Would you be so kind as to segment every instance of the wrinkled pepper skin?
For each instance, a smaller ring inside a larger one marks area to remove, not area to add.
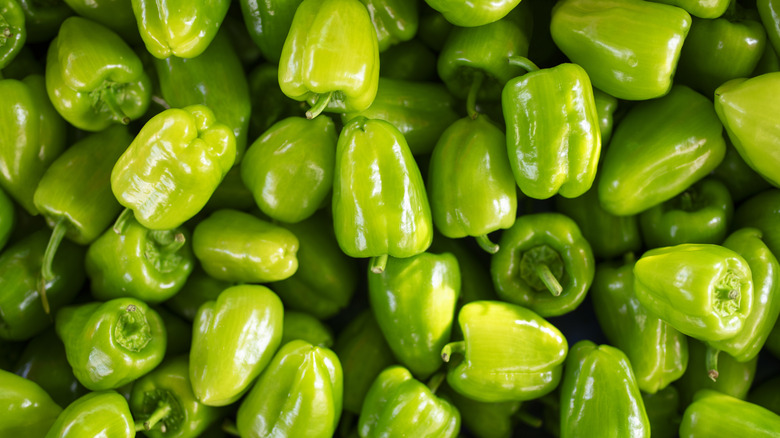
[[[166,351],[167,338],[161,317],[143,302],[132,298],[120,298],[103,303],[97,302],[66,307],[57,312],[55,323],[57,334],[64,343],[68,361],[78,381],[91,391],[99,391],[118,388],[137,379],[150,371],[160,364]]]
[[[480,0],[469,2],[464,2],[456,0],[425,0],[429,6],[443,15],[446,20],[456,26],[467,27],[480,26],[488,24],[499,20],[505,16],[519,4],[521,0],[500,0],[496,1]]]
[[[529,308],[543,317],[562,315],[576,309],[584,299],[595,273],[595,263],[591,248],[574,221],[559,213],[538,213],[518,217],[513,226],[504,232],[499,243],[500,250],[491,258],[491,272],[496,292],[501,299]]]
[[[3,0],[0,4],[0,70],[6,67],[17,55],[27,40],[27,29],[24,11],[17,0]]]
[[[600,201],[604,209],[615,215],[629,215],[636,214],[678,195],[688,187],[708,174],[720,164],[726,152],[726,145],[722,134],[723,130],[710,100],[687,87],[678,85],[662,98],[638,104],[632,107],[617,127],[602,162],[598,187]]]
[[[561,438],[584,437],[650,437],[650,425],[639,389],[629,360],[621,350],[607,345],[598,346],[591,341],[583,340],[572,346],[566,361],[566,372],[561,384],[560,398],[561,412]]]
[[[557,328],[529,309],[500,301],[476,301],[462,307],[457,318],[465,340],[447,344],[442,351],[442,357],[446,362],[453,361],[447,372],[447,382],[451,388],[463,395],[482,402],[520,401],[538,398],[551,392],[559,383],[569,344]],[[462,356],[453,358],[453,354]]]
[[[36,383],[7,371],[0,369],[0,407],[0,435],[7,437],[18,436],[27,436],[33,438],[43,438],[62,410],[60,406]]]
[[[152,372],[137,380],[133,385],[129,405],[137,424],[143,424],[143,433],[150,438],[196,438],[224,414],[224,410],[202,404],[194,395],[189,377],[189,363],[186,355],[168,359]]]
[[[369,272],[368,283],[369,301],[377,322],[396,358],[418,378],[426,379],[441,367],[441,349],[449,342],[461,281],[457,259],[451,253],[433,254],[428,252],[402,259],[389,258],[385,270],[380,273]]]
[[[210,406],[223,406],[235,402],[246,392],[253,381],[269,364],[280,343],[282,332],[283,306],[278,297],[269,289],[259,285],[240,285],[231,287],[222,292],[216,300],[205,303],[200,308],[193,324],[193,338],[190,353],[189,370],[193,391],[200,402]]]
[[[272,126],[249,147],[241,163],[241,176],[245,185],[253,193],[256,204],[263,213],[276,220],[288,223],[297,223],[311,216],[323,203],[331,191],[337,141],[338,137],[334,123],[328,116],[316,118],[312,120],[299,117],[290,117],[278,122]]]
[[[3,102],[0,106],[0,185],[12,197],[31,215],[38,214],[33,202],[34,193],[40,179],[48,167],[62,152],[66,145],[66,123],[55,110],[46,93],[45,80],[42,75],[30,75],[21,80],[8,79],[0,80],[0,93],[3,97]]]
[[[360,0],[365,6],[368,11],[377,36],[378,48],[380,53],[385,51],[390,47],[402,42],[411,40],[417,32],[419,18],[418,11],[418,2],[415,0]]]
[[[694,402],[686,408],[680,428],[680,438],[722,438],[748,434],[753,438],[776,437],[780,426],[780,416],[760,406],[711,390],[702,390],[696,394]]]
[[[420,172],[404,138],[397,128],[385,121],[358,117],[346,124],[339,138],[337,148],[332,207],[336,237],[343,252],[351,257],[361,258],[388,255],[399,258],[409,257],[423,252],[430,246],[433,236],[433,226],[430,208],[424,184]]]
[[[776,187],[780,187],[780,129],[770,114],[776,114],[780,109],[776,96],[780,95],[780,72],[775,72],[748,79],[742,78],[729,81],[717,88],[715,92],[715,110],[730,139],[742,158],[751,168]]]
[[[95,437],[102,436],[116,438],[134,438],[136,434],[132,416],[126,399],[116,391],[111,390],[88,393],[64,408],[44,438],[66,438]]]
[[[40,230],[11,245],[0,254],[0,327],[0,338],[7,340],[28,340],[52,324],[51,316],[45,312],[41,299],[41,268],[50,233],[46,230]],[[60,246],[53,260],[52,267],[53,278],[45,281],[44,287],[52,315],[62,307],[70,303],[81,289],[85,279],[84,262],[85,249],[65,240]]]
[[[280,345],[284,345],[294,340],[302,340],[319,347],[332,348],[334,341],[333,336],[330,329],[318,319],[308,314],[301,312],[288,311],[284,314],[283,323],[282,337]]]
[[[708,178],[695,183],[680,194],[669,200],[642,212],[639,216],[639,221],[642,232],[643,240],[649,248],[672,246],[687,243],[697,243],[720,244],[725,239],[733,218],[733,202],[728,188],[718,180]]]
[[[229,128],[216,119],[212,110],[202,105],[194,105],[179,109],[175,108],[163,111],[148,121],[116,163],[111,174],[111,188],[119,203],[133,211],[136,219],[142,225],[153,230],[163,230],[176,228],[191,218],[201,210],[234,163],[236,151],[235,138]]]
[[[475,119],[468,117],[460,119],[445,130],[436,145],[431,156],[427,184],[434,224],[439,232],[450,239],[471,236],[486,240],[486,235],[494,231],[511,227],[517,215],[517,195],[511,168],[505,152],[506,139],[502,131],[485,116],[480,116]]]
[[[391,366],[381,372],[369,389],[358,422],[358,433],[361,438],[400,436],[455,438],[460,430],[460,413],[452,403],[435,395],[436,388],[430,388],[414,378],[411,372],[402,366]]]
[[[552,68],[533,71],[509,81],[503,89],[501,100],[507,128],[507,149],[513,174],[520,190],[529,197],[537,199],[547,199],[558,193],[567,198],[575,198],[586,192],[594,182],[601,148],[601,132],[591,84],[587,73],[579,65],[564,63]]]
[[[748,394],[756,375],[758,357],[745,362],[738,362],[732,357],[725,353],[720,353],[718,359],[718,375],[717,380],[713,381],[709,373],[706,363],[709,347],[703,343],[691,338],[689,342],[689,365],[684,375],[674,383],[679,392],[680,400],[680,406],[686,406],[690,405],[698,391],[705,389],[711,389],[744,400]]]
[[[194,267],[194,258],[189,237],[190,233],[184,227],[170,230],[150,230],[142,226],[131,216],[126,216],[126,221],[119,226],[108,230],[91,244],[87,252],[85,264],[93,297],[99,300],[108,300],[124,296],[136,298],[150,304],[156,304],[168,299],[174,295],[183,287]]]
[[[684,335],[660,319],[649,314],[639,301],[634,291],[633,259],[621,264],[607,263],[599,265],[590,292],[595,313],[602,330],[611,344],[623,351],[630,361],[639,389],[647,393],[655,393],[663,389],[683,375],[688,363],[688,342]]]
[[[129,45],[111,30],[102,25],[87,19],[75,16],[65,20],[61,26],[57,36],[50,44],[46,60],[46,88],[50,99],[58,113],[73,126],[88,131],[100,131],[115,123],[126,124],[141,117],[146,111],[150,103],[152,87],[150,78],[144,70],[142,62]]]
[[[643,254],[634,267],[634,289],[639,300],[649,313],[665,321],[684,334],[705,341],[717,341],[732,338],[740,332],[755,303],[753,285],[750,267],[743,257],[731,250],[718,245],[706,244],[685,244],[654,249]]]
[[[207,274],[218,280],[242,283],[263,283],[283,280],[289,278],[297,271],[298,265],[297,253],[300,243],[293,233],[284,228],[258,218],[248,213],[227,209],[222,209],[215,212],[196,226],[192,240],[194,254]]]
[[[230,5],[230,0],[202,1],[176,0],[153,1],[149,0],[132,0],[133,12],[137,23],[139,32],[148,52],[157,58],[162,59],[172,56],[184,58],[193,58],[203,53],[212,41],[220,27]]]
[[[330,349],[314,346],[299,339],[284,345],[278,352],[239,407],[236,424],[241,437],[254,438],[273,436],[304,436],[314,438],[331,438],[336,430],[342,408],[343,374],[338,357]]]
[[[583,67],[595,87],[619,99],[632,100],[643,100],[661,97],[670,90],[683,43],[688,33],[691,23],[691,16],[684,9],[662,4],[636,0],[566,0],[558,2],[553,9],[550,30],[554,42],[571,61]]]
[[[283,0],[272,2],[257,0],[240,0],[242,15],[248,32],[253,41],[259,48],[264,58],[274,64],[278,64],[281,57],[282,49],[296,11],[302,0]]]
[[[283,93],[294,100],[303,101],[313,98],[326,106],[328,100],[342,102],[347,111],[361,111],[367,109],[373,101],[377,91],[379,72],[379,52],[376,34],[366,7],[357,0],[304,0],[297,9],[283,47],[279,63],[279,84]],[[309,119],[319,113],[315,108],[313,113],[306,113]]]

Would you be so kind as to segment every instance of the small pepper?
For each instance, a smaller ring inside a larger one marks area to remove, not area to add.
[[[48,395],[46,391],[33,381],[29,380],[7,371],[0,369],[0,412],[0,435],[7,437],[17,436],[44,437],[63,409]]]
[[[0,3],[0,70],[4,69],[17,55],[27,40],[27,29],[24,11],[17,0],[2,0]]]
[[[72,403],[63,410],[45,436],[47,438],[66,438],[95,437],[102,436],[116,438],[132,438],[136,436],[132,415],[126,399],[116,391],[108,390],[88,393]]]
[[[696,394],[694,401],[685,410],[679,433],[681,438],[721,438],[732,437],[747,434],[752,438],[765,438],[776,437],[780,426],[780,416],[760,406],[711,390],[702,390]]]
[[[418,15],[418,0],[359,0],[366,6],[376,33],[378,44],[378,49],[380,53],[401,42],[408,41],[412,39],[417,32],[419,18]]]

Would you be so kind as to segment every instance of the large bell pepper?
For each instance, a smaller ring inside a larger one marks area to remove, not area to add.
[[[64,119],[78,128],[89,131],[100,131],[115,123],[127,124],[143,115],[149,106],[151,95],[151,81],[137,55],[116,33],[102,25],[82,17],[74,16],[65,20],[61,26],[57,36],[49,46],[46,62],[46,86],[49,97],[55,108]]]
[[[457,0],[425,0],[428,5],[435,10],[440,12],[447,21],[457,26],[465,27],[482,26],[499,20],[512,11],[520,2],[520,0],[501,0],[495,1],[483,0],[479,0],[468,2],[464,2]]]
[[[278,64],[281,56],[283,46],[293,20],[296,11],[302,0],[284,0],[272,2],[257,0],[240,0],[242,14],[246,28],[252,40],[259,48],[265,59],[274,64]]]
[[[33,438],[43,438],[63,409],[48,395],[46,391],[33,381],[29,380],[7,371],[0,369],[0,417],[0,435],[7,437],[18,436],[27,436]]]
[[[27,29],[24,11],[16,0],[4,0],[0,2],[0,70],[6,67],[17,55],[27,40]]]
[[[747,435],[753,438],[765,438],[776,437],[780,427],[780,416],[760,406],[711,390],[703,390],[696,394],[694,401],[685,410],[679,433],[680,438],[724,438],[742,435]]]
[[[111,174],[111,188],[119,203],[133,211],[136,219],[142,225],[155,231],[176,228],[191,218],[201,210],[234,163],[236,154],[235,137],[229,128],[216,119],[213,112],[203,105],[194,105],[179,109],[165,110],[147,122],[115,165]]]
[[[111,390],[107,391],[91,392],[73,402],[62,411],[45,436],[47,438],[73,438],[102,436],[116,438],[134,438],[136,434],[132,416],[126,399],[116,391]]]

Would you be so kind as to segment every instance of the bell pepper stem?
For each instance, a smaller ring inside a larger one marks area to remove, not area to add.
[[[160,402],[155,410],[147,420],[140,420],[135,423],[135,427],[136,431],[148,431],[155,427],[158,423],[167,417],[171,413],[172,409],[170,405],[166,402]],[[167,428],[163,422],[160,426],[161,432],[165,433]]]
[[[115,120],[119,122],[124,125],[130,124],[131,119],[125,114],[116,98],[113,88],[107,88],[101,97],[103,101],[109,110]]]
[[[480,235],[476,236],[476,240],[480,247],[485,251],[490,254],[496,254],[500,249],[499,245],[492,242],[487,235]]]
[[[372,257],[370,261],[370,269],[372,273],[379,274],[383,273],[385,269],[388,259],[388,254],[384,254],[377,257]]]
[[[718,368],[718,356],[720,352],[719,349],[708,346],[706,351],[705,362],[707,369],[708,377],[714,382],[716,381],[719,375]]]
[[[229,419],[225,419],[223,423],[222,424],[222,431],[228,434],[236,436],[240,436],[240,433],[235,424]]]
[[[312,119],[316,117],[321,113],[322,113],[329,103],[332,98],[334,92],[323,93],[319,94],[315,103],[306,113],[306,119]]]
[[[44,310],[46,314],[50,314],[50,307],[46,293],[46,285],[49,281],[53,280],[55,276],[52,269],[54,258],[59,246],[66,234],[68,225],[64,217],[59,219],[54,227],[42,260],[41,274],[42,278],[40,290],[41,301]]]
[[[468,93],[466,102],[467,112],[469,116],[472,120],[477,118],[479,114],[476,109],[476,102],[477,96],[482,85],[484,81],[484,73],[479,71],[474,74],[470,88]]]
[[[151,328],[143,311],[133,304],[129,304],[118,316],[114,332],[114,338],[116,343],[126,349],[135,352],[141,351],[152,340]]]
[[[562,286],[560,284],[555,276],[550,269],[546,264],[541,263],[534,266],[534,270],[544,284],[554,297],[560,296],[563,290]]]
[[[542,427],[543,423],[542,419],[521,408],[514,416],[523,423],[533,428],[538,429]]]
[[[453,354],[465,354],[466,348],[465,341],[455,341],[457,342],[452,342],[445,345],[442,350],[441,355],[444,362],[449,362]]]
[[[426,385],[430,390],[432,394],[436,394],[437,391],[441,385],[444,381],[446,376],[446,372],[438,372],[431,377],[426,384]]]
[[[123,232],[126,227],[128,222],[133,215],[133,210],[129,208],[125,208],[120,214],[114,224],[112,228],[115,233],[120,234]]]
[[[160,252],[167,253],[174,253],[183,247],[186,241],[184,234],[180,232],[173,233],[169,230],[152,230],[149,235],[152,240],[158,244],[160,248]]]
[[[528,72],[532,72],[540,70],[540,68],[528,58],[520,56],[513,56],[508,58],[509,65],[518,66],[524,69]]]

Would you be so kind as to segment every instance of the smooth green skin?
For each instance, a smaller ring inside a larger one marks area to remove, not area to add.
[[[361,111],[367,109],[373,101],[377,91],[379,72],[379,52],[376,34],[368,12],[364,5],[357,0],[304,0],[297,9],[283,47],[279,63],[278,79],[282,92],[293,100],[304,101],[312,97],[334,92],[332,100],[342,102],[347,111]]]
[[[419,19],[418,8],[418,2],[415,0],[360,0],[365,6],[369,13],[377,38],[379,52],[383,52],[392,46],[402,42],[411,40],[417,33]]]
[[[0,434],[7,437],[24,435],[33,438],[43,438],[48,430],[63,409],[36,383],[5,370],[0,370],[0,387],[4,388],[0,394]]]
[[[739,8],[736,13],[712,20],[694,19],[681,52],[676,76],[677,82],[687,84],[708,97],[721,85],[731,79],[749,77],[763,54],[766,43],[766,33],[758,18],[752,20]]]
[[[219,33],[199,57],[186,59],[173,56],[163,59],[154,59],[154,67],[158,77],[163,99],[173,108],[180,108],[197,104],[204,105],[211,109],[218,122],[225,125],[232,131],[235,138],[235,163],[239,162],[247,146],[247,134],[251,110],[251,102],[248,83],[240,60],[228,38]]]
[[[780,3],[776,0],[756,0],[756,7],[761,21],[767,34],[769,44],[774,48],[775,52],[780,52]],[[727,3],[725,0],[721,0]]]
[[[714,19],[722,16],[728,9],[730,2],[729,0],[652,0],[660,3],[664,3],[670,5],[677,6],[685,10],[693,16],[704,19]]]
[[[0,107],[0,186],[31,215],[39,214],[33,202],[34,193],[40,179],[50,164],[62,153],[66,145],[66,124],[53,107],[46,93],[44,76],[40,75],[31,75],[20,81],[12,79],[0,80],[0,93],[3,97],[3,103]]]
[[[517,195],[511,168],[505,152],[506,139],[503,132],[484,115],[473,119],[469,117],[461,118],[446,129],[434,148],[430,160],[427,184],[434,224],[441,234],[450,238],[459,238],[467,236],[484,236],[494,231],[511,227],[517,215]]]
[[[206,302],[215,300],[222,291],[231,286],[231,283],[221,280],[214,279],[203,271],[199,264],[195,264],[194,269],[181,289],[171,298],[165,301],[165,306],[186,320],[190,322],[194,320],[198,310],[201,305]]]
[[[330,329],[318,319],[306,313],[291,311],[287,311],[284,316],[281,345],[284,345],[293,340],[303,340],[313,345],[328,348],[332,348],[334,342],[333,335]]]
[[[566,198],[560,195],[554,198],[556,211],[569,217],[576,223],[585,239],[589,242],[594,256],[603,259],[611,259],[630,252],[638,252],[642,246],[642,239],[639,227],[638,215],[616,216],[603,209],[598,199],[597,181],[591,188],[581,196],[574,198]]]
[[[356,112],[343,112],[341,119],[345,125],[350,121],[361,116],[371,119],[380,119],[389,122],[399,130],[406,140],[413,155],[423,155],[431,152],[444,131],[460,117],[456,111],[456,101],[442,84],[429,82],[419,83],[401,80],[390,79],[382,77],[379,81],[379,86],[375,100],[367,110]]]
[[[139,32],[148,52],[158,59],[162,59],[172,56],[184,58],[194,58],[203,53],[215,37],[227,13],[231,0],[204,1],[174,0],[155,1],[151,0],[132,0],[133,11],[138,27]]]
[[[205,303],[200,308],[193,324],[193,338],[190,352],[189,373],[193,391],[200,402],[210,406],[224,406],[235,402],[247,391],[254,380],[266,368],[280,344],[282,333],[284,309],[277,295],[266,287],[258,285],[240,285],[231,287],[222,292],[216,300]]]
[[[34,43],[49,41],[54,37],[63,21],[75,13],[64,1],[45,2],[41,2],[37,0],[17,0],[19,7],[23,10],[25,17],[25,25],[27,33],[27,42]]]
[[[754,387],[749,394],[748,401],[768,409],[776,414],[780,415],[780,376],[776,376]]]
[[[549,393],[557,387],[561,377],[563,364],[568,351],[568,342],[557,328],[529,309],[501,301],[475,301],[462,307],[458,316],[458,321],[465,340],[449,344],[442,350],[442,358],[446,361],[451,361],[453,352],[463,354],[462,360],[456,359],[447,371],[447,382],[451,388],[463,395],[482,402],[520,401],[538,398]]]
[[[743,202],[735,212],[734,221],[735,228],[748,227],[758,228],[762,232],[764,241],[774,255],[780,255],[780,190],[774,189],[770,189],[756,195]]]
[[[145,303],[133,298],[118,298],[104,303],[96,302],[66,307],[58,311],[55,318],[55,330],[65,346],[67,359],[80,383],[92,391],[99,391],[118,388],[131,382],[151,371],[160,364],[166,351],[167,337],[162,320],[158,314]]]
[[[773,72],[749,79],[742,78],[729,81],[717,88],[715,92],[715,110],[727,133],[729,138],[745,162],[756,172],[776,187],[780,187],[780,128],[769,114],[776,114],[780,109],[777,99],[767,98],[780,92],[780,72]]]
[[[515,416],[520,411],[521,403],[517,401],[493,403],[488,403],[476,401],[462,395],[444,386],[440,391],[457,409],[460,413],[463,426],[477,438],[510,438],[515,428]]]
[[[283,46],[293,20],[296,10],[303,0],[281,0],[272,2],[257,0],[240,0],[242,14],[246,28],[253,41],[259,48],[264,58],[274,64],[278,64],[281,56]]]
[[[147,430],[144,426],[143,434],[150,438],[196,438],[224,414],[224,409],[205,405],[196,398],[193,392],[189,376],[189,363],[186,355],[166,360],[157,368],[134,383],[129,401],[130,408],[134,419],[141,424],[149,420],[151,415],[156,412],[170,407],[170,411],[156,422]]]
[[[710,244],[683,244],[677,246],[652,249],[644,253],[634,267],[634,290],[640,302],[650,314],[663,320],[682,333],[703,341],[719,341],[737,336],[756,303],[750,265],[737,253],[722,246]],[[735,292],[736,298],[728,297]]]
[[[330,349],[314,346],[302,340],[296,340],[284,345],[280,349],[238,409],[236,424],[241,437],[254,438],[272,436],[302,436],[314,438],[328,438],[334,435],[342,409],[343,373],[338,357]]]
[[[680,404],[680,400],[679,393],[675,386],[670,385],[664,389],[653,394],[649,394],[642,392],[642,397],[643,401],[650,425],[650,429],[654,438],[677,438],[679,426],[681,420],[681,416],[679,412]]]
[[[391,366],[381,372],[371,386],[365,399],[358,423],[358,433],[361,438],[387,437],[404,436],[454,438],[459,434],[461,417],[457,408],[450,402],[435,395],[436,388],[430,388],[414,378],[411,372],[402,366]]]
[[[202,105],[192,105],[182,109],[174,108],[163,111],[148,121],[116,163],[111,174],[111,187],[116,198],[123,206],[133,210],[136,220],[142,225],[153,230],[165,230],[179,227],[201,210],[234,163],[236,151],[235,137],[227,126],[216,119],[212,110]]]
[[[63,0],[76,14],[101,24],[107,27],[120,35],[125,40],[134,45],[139,45],[142,43],[136,22],[133,12],[132,5],[130,0]]]
[[[85,279],[84,264],[85,249],[67,241],[61,243],[52,263],[53,277],[41,285],[41,264],[49,239],[49,230],[40,230],[7,247],[0,256],[0,333],[0,339],[20,341],[30,339],[52,324],[52,316],[45,313],[40,296],[40,290],[44,287],[52,315],[60,308],[71,302],[81,289]]]
[[[630,361],[639,389],[647,393],[655,393],[665,388],[684,374],[688,363],[688,345],[686,336],[658,318],[649,314],[639,301],[634,291],[633,260],[622,263],[603,263],[598,266],[592,287],[590,291],[594,310],[599,323],[610,344],[623,351]]]
[[[126,124],[141,117],[146,111],[150,103],[152,88],[151,80],[144,70],[141,60],[121,37],[105,26],[84,18],[73,16],[63,21],[57,36],[50,44],[46,60],[46,88],[50,99],[58,113],[68,122],[79,129],[90,131],[101,131],[115,123]]]
[[[377,322],[397,360],[414,374],[417,378],[426,379],[442,366],[440,351],[450,340],[450,335],[460,289],[460,272],[457,259],[451,253],[435,254],[426,252],[409,258],[389,258],[383,273],[368,272],[368,293],[370,304]]]
[[[573,311],[584,299],[595,273],[595,262],[590,245],[585,239],[574,221],[560,213],[538,213],[519,216],[513,226],[503,233],[499,242],[500,250],[491,257],[491,273],[494,286],[499,297],[506,301],[529,308],[543,317],[558,316]],[[559,296],[555,296],[541,283],[537,274],[532,270],[525,272],[523,260],[526,253],[530,259],[526,261],[531,268],[538,264],[547,264],[555,277],[562,287],[562,291]],[[552,263],[534,259],[532,254],[544,246],[556,253],[557,260]]]
[[[685,10],[676,7],[640,0],[567,0],[558,2],[553,9],[550,30],[554,42],[572,62],[584,68],[594,86],[619,99],[632,100],[643,100],[661,97],[669,92],[682,47],[691,25],[691,17]]]
[[[348,306],[357,289],[359,272],[356,262],[341,251],[333,231],[332,221],[327,211],[321,210],[307,220],[294,224],[284,224],[284,228],[293,233],[300,244],[296,256],[298,260],[298,270],[290,278],[274,283],[270,286],[280,297],[287,308],[308,313],[320,319],[326,319],[335,315]]]
[[[724,351],[740,362],[746,362],[757,356],[762,348],[780,315],[780,265],[776,257],[764,243],[761,231],[754,228],[743,228],[734,232],[723,242],[723,246],[732,250],[741,255],[751,268],[754,296],[754,303],[753,308],[746,318],[742,329],[733,337],[722,341],[708,343],[713,347]]]
[[[593,88],[594,104],[596,108],[598,119],[598,123],[601,136],[601,143],[604,147],[609,144],[614,126],[613,117],[618,105],[618,100],[614,97],[598,89]]]
[[[299,264],[297,257],[299,242],[295,235],[286,229],[258,218],[248,213],[227,209],[222,209],[215,212],[196,226],[192,239],[193,252],[206,273],[217,280],[242,283],[263,283],[283,280],[292,276],[297,270]]]
[[[99,237],[111,224],[122,209],[111,190],[111,174],[116,162],[133,140],[126,126],[116,125],[88,136],[66,149],[49,167],[40,180],[33,198],[36,209],[42,214],[50,228],[66,227],[66,237],[78,244],[85,245],[89,244]]]
[[[615,130],[613,137],[602,161],[598,185],[599,199],[604,210],[619,216],[636,214],[674,197],[708,174],[718,166],[725,156],[726,146],[722,133],[723,129],[710,101],[705,97],[685,86],[677,85],[663,98],[636,104],[625,116]]]
[[[697,393],[693,403],[686,408],[680,428],[679,434],[680,438],[720,438],[731,437],[747,433],[750,437],[761,438],[776,437],[780,426],[780,416],[763,407],[710,390],[704,390]]]
[[[3,0],[0,4],[0,70],[4,68],[13,60],[24,45],[27,39],[27,29],[24,11],[16,0]]]
[[[697,391],[704,389],[711,389],[741,399],[746,398],[755,378],[758,358],[754,358],[747,362],[742,363],[725,353],[720,353],[718,359],[718,376],[716,381],[712,380],[708,373],[708,369],[705,362],[709,347],[694,339],[689,339],[689,365],[683,377],[675,382],[680,396],[680,406],[687,406],[691,404]]]
[[[8,195],[0,188],[0,250],[3,249],[11,236],[16,220],[16,215],[14,203]]]
[[[748,166],[730,142],[727,142],[727,149],[723,160],[719,166],[713,171],[713,176],[726,185],[734,202],[738,203],[771,187],[769,183]]]
[[[430,246],[433,236],[433,225],[426,191],[419,169],[401,132],[387,121],[357,117],[346,124],[340,135],[337,147],[332,206],[334,227],[339,245],[343,252],[351,257],[361,258],[388,255],[400,258],[409,257],[423,252]]]
[[[687,243],[699,243],[720,244],[725,239],[733,218],[733,204],[731,196],[726,185],[715,179],[708,178],[700,181],[691,186],[680,194],[639,214],[639,223],[641,228],[643,240],[648,248],[653,248],[677,245]]]
[[[428,252],[439,254],[448,252],[453,254],[457,259],[461,278],[461,287],[457,305],[461,306],[473,301],[486,300],[499,300],[492,287],[484,287],[491,282],[489,268],[481,253],[471,249],[465,240],[451,239],[436,234]],[[457,326],[453,329],[458,330]]]
[[[650,437],[650,424],[631,364],[627,356],[619,349],[606,345],[598,346],[589,340],[583,340],[572,346],[566,361],[566,371],[561,384],[560,396],[561,414],[561,438],[600,436],[604,437]]]
[[[116,438],[134,438],[136,434],[131,413],[126,399],[116,391],[111,390],[88,393],[64,408],[44,438],[73,438],[102,436]]]
[[[380,53],[380,78],[385,79],[394,79],[420,82],[427,81],[435,81],[437,77],[436,66],[436,53],[429,48],[417,37],[408,41],[402,42],[395,45]]]
[[[500,99],[503,87],[511,79],[525,73],[524,69],[507,61],[510,57],[527,55],[529,44],[528,30],[523,28],[514,20],[508,17],[489,24],[477,27],[456,27],[450,32],[438,57],[437,66],[438,75],[445,84],[452,95],[460,99],[466,99],[475,77],[483,75],[484,81],[479,88],[477,96],[478,100],[496,101]]]
[[[32,338],[27,344],[21,356],[14,366],[13,371],[14,373],[39,385],[59,406],[66,406],[89,391],[78,382],[67,360],[65,349],[62,342],[57,336],[55,330],[51,328]]]
[[[767,43],[765,46],[764,51],[756,67],[751,76],[758,76],[767,73],[780,71],[780,60],[772,44]]]
[[[439,12],[430,7],[427,2],[424,3],[420,2],[419,6],[420,10],[420,14],[418,32],[419,37],[422,42],[437,53],[439,53],[443,47],[449,34],[455,26],[450,22]]]
[[[519,4],[521,0],[500,0],[496,1],[484,0],[477,0],[469,2],[465,2],[457,0],[425,0],[428,5],[435,10],[441,13],[448,22],[456,26],[465,27],[482,26],[499,20],[505,16]]]
[[[304,115],[306,103],[293,100],[282,93],[278,83],[278,69],[275,64],[263,63],[254,68],[247,76],[250,93],[251,107],[249,131],[249,138],[258,138],[274,124],[288,117]]]
[[[381,371],[395,363],[395,358],[385,338],[370,309],[357,315],[339,334],[334,345],[333,350],[340,359],[344,375],[343,407],[346,412],[359,415],[365,398],[372,384]]]
[[[183,287],[194,267],[194,258],[189,237],[190,233],[184,227],[171,230],[153,231],[142,226],[134,218],[129,217],[119,233],[114,229],[109,229],[91,244],[87,252],[85,264],[92,294],[95,299],[106,300],[126,296],[139,299],[150,304],[156,304],[171,298]]]
[[[586,192],[594,182],[601,149],[601,135],[599,119],[588,74],[579,65],[564,63],[555,67],[531,72],[507,82],[502,92],[501,100],[507,128],[506,145],[512,172],[519,188],[526,196],[537,199],[547,199],[558,193],[567,198],[575,198]]]
[[[337,141],[338,137],[334,123],[328,116],[311,119],[292,117],[280,121],[273,125],[249,147],[241,164],[241,176],[245,185],[253,193],[256,204],[262,212],[271,218],[285,223],[297,223],[311,216],[323,203],[330,193],[332,185]]]

